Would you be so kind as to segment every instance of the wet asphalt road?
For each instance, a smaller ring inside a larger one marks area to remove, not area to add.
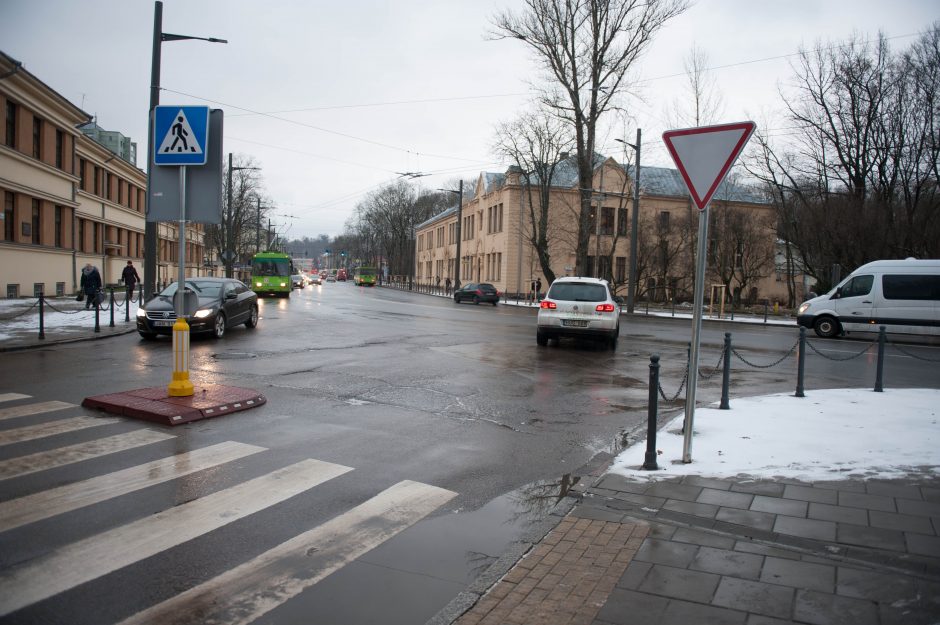
[[[266,450],[233,463],[0,534],[0,565],[5,570],[75,542],[309,458],[350,467],[350,472],[271,507],[23,609],[16,622],[113,623],[216,576],[366,500],[403,479],[451,490],[456,496],[427,517],[260,618],[263,623],[337,623],[422,623],[453,598],[554,503],[560,482],[570,482],[600,452],[616,453],[621,435],[646,421],[649,354],[662,354],[662,390],[671,397],[683,381],[690,320],[625,317],[618,351],[570,341],[540,349],[534,341],[535,310],[510,306],[456,305],[448,299],[340,283],[296,291],[289,300],[264,299],[258,329],[232,328],[223,340],[193,339],[190,376],[195,385],[213,383],[257,389],[269,399],[262,408],[168,430],[175,438],[134,450],[1,481],[3,501],[226,440],[259,446]],[[170,340],[146,342],[130,336],[3,355],[0,371],[2,390],[79,404],[84,396],[167,384],[170,376]],[[732,331],[739,354],[758,366],[772,363],[793,348],[798,332],[792,327],[705,324],[701,363],[707,373],[718,361],[724,332]],[[868,386],[874,382],[875,351],[842,363],[811,356],[807,362],[807,387]],[[752,368],[735,359],[732,380],[733,395],[794,391],[797,359],[790,357],[772,368]],[[140,423],[123,421],[111,425],[0,448],[0,461],[85,440],[141,428]],[[895,352],[886,360],[886,386],[938,386],[937,369]],[[835,358],[847,358],[865,347],[867,340],[813,341],[816,348]],[[720,374],[699,383],[698,399],[707,403],[720,397]],[[940,358],[938,348],[908,346],[909,350]],[[662,412],[676,411],[680,403],[660,402]]]

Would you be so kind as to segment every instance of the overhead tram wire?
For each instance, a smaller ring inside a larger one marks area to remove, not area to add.
[[[393,150],[421,156],[452,160],[474,162],[470,159],[422,152],[348,134],[293,120],[262,112],[204,97],[161,87],[161,91],[164,91],[238,110],[245,111],[279,121],[358,141]]]

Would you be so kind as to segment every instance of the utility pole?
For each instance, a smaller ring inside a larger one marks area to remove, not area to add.
[[[636,143],[632,144],[620,139],[615,140],[635,149],[636,156],[634,174],[633,213],[631,217],[631,234],[629,280],[627,302],[627,311],[630,315],[634,312],[637,281],[637,262],[639,198],[640,194],[641,129],[637,129]]]
[[[257,211],[256,234],[256,254],[261,252],[261,203],[260,197],[257,197]]]

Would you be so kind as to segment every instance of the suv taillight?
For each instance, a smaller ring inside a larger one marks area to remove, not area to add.
[[[548,300],[542,300],[540,303],[540,308],[545,309],[557,309],[557,306],[555,302]]]
[[[614,305],[609,303],[604,303],[606,304],[601,304],[596,307],[596,312],[613,312],[615,309]]]

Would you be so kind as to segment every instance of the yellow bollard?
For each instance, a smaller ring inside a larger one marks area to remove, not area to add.
[[[173,326],[173,337],[172,341],[174,358],[174,367],[171,381],[168,386],[168,396],[175,397],[193,396],[194,388],[189,379],[188,363],[189,359],[189,349],[190,327],[184,318],[178,317]]]
[[[779,304],[776,300],[774,303],[774,315],[779,314]]]

